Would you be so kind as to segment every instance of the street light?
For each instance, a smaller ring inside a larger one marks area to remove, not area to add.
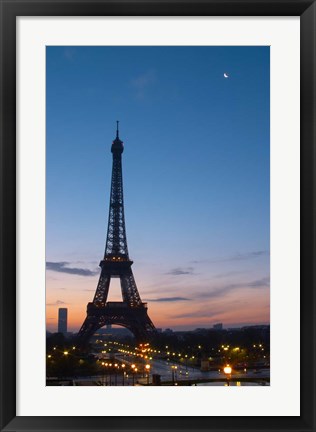
[[[102,379],[103,377],[102,382],[103,387],[105,384],[105,363],[103,362],[101,362],[102,370]]]
[[[138,374],[137,373],[138,369],[135,367],[134,370],[134,374]],[[134,384],[134,375],[133,376],[133,386]]]
[[[227,386],[231,385],[229,384],[229,380],[231,376],[232,369],[228,363],[223,369],[224,373],[225,373],[227,382]]]
[[[150,367],[152,367],[148,364],[147,363],[145,367],[147,374],[147,385],[149,385],[149,379]]]
[[[172,382],[174,386],[175,384],[175,380],[176,376],[175,373],[176,375],[177,366],[173,365],[171,366],[172,370]]]
[[[133,382],[133,387],[135,383],[135,368],[137,371],[135,364],[132,364],[131,366],[132,370]]]
[[[125,384],[125,372],[126,374],[125,369],[125,364],[123,364],[121,365],[123,372],[123,387]]]

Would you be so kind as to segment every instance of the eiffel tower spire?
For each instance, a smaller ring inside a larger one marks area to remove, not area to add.
[[[112,256],[115,256],[128,259],[128,251],[126,235],[124,211],[123,189],[122,166],[122,154],[124,150],[123,142],[119,139],[118,124],[117,120],[117,127],[116,138],[112,144],[111,151],[113,155],[111,190],[109,212],[109,219],[108,228],[104,258]]]
[[[111,146],[111,151],[113,156],[111,187],[108,226],[105,250],[104,256],[100,263],[101,271],[93,302],[87,304],[87,316],[78,334],[78,338],[79,344],[84,344],[89,340],[93,333],[106,324],[115,324],[123,326],[127,328],[133,333],[137,340],[146,340],[156,332],[155,328],[147,313],[147,304],[142,302],[139,294],[131,267],[133,263],[129,257],[126,235],[123,193],[122,160],[122,154],[124,150],[123,141],[120,140],[119,135],[118,120],[117,123],[116,137]],[[108,302],[107,300],[111,278],[116,277],[120,278],[122,296],[123,302]]]

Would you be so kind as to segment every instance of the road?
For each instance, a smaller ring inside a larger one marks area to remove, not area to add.
[[[150,375],[155,374],[159,374],[161,377],[161,381],[169,381],[173,382],[189,380],[193,380],[226,378],[225,374],[221,371],[202,371],[199,369],[189,366],[159,359],[154,359],[150,361]],[[243,378],[256,378],[259,380],[262,378],[270,378],[270,369],[262,369],[259,371],[254,370],[240,371],[233,371],[232,375],[232,379]],[[137,361],[131,356],[128,356],[118,353],[114,356],[123,362],[130,365]],[[139,359],[137,363],[139,369],[144,370],[145,362],[139,363]],[[138,376],[140,380],[143,375],[140,374]]]
[[[145,385],[152,382],[152,374],[159,374],[162,383],[166,382],[170,385],[176,385],[181,382],[187,382],[194,386],[194,381],[198,381],[198,385],[217,385],[222,386],[226,384],[226,377],[222,370],[210,371],[202,371],[198,368],[161,359],[153,359],[149,361],[143,359],[132,355],[117,352],[112,354],[112,363],[116,359],[121,363],[126,365],[125,369],[119,369],[117,373],[108,374],[106,368],[103,375],[88,377],[79,377],[73,380],[73,385],[83,385],[122,386]],[[236,385],[237,380],[239,385],[258,385],[258,383],[270,378],[270,368],[258,370],[233,371],[231,377],[231,385]],[[148,378],[145,369],[145,364],[150,364],[150,373]],[[209,383],[201,383],[202,380],[211,380],[219,380],[220,381]],[[253,382],[246,382],[248,377],[252,381],[255,379],[257,383]],[[132,371],[137,368],[137,373]],[[132,365],[136,365],[133,370]],[[264,383],[269,385],[269,382]],[[65,385],[71,385],[70,383]]]

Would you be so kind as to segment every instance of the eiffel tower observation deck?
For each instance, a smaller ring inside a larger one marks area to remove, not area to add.
[[[138,342],[145,342],[153,338],[156,332],[155,326],[150,319],[147,312],[147,303],[143,303],[139,294],[131,267],[133,262],[129,257],[126,235],[123,193],[122,162],[122,154],[124,150],[123,142],[119,139],[119,130],[117,121],[116,137],[112,143],[111,150],[113,157],[111,188],[107,236],[104,256],[99,265],[101,269],[100,275],[93,301],[87,304],[87,316],[78,333],[77,337],[79,345],[83,346],[87,344],[94,333],[102,327],[109,324],[123,326],[132,332]],[[120,278],[122,301],[118,302],[107,302],[111,278]]]

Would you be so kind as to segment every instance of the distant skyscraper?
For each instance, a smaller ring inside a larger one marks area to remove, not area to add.
[[[58,332],[65,334],[67,333],[67,319],[68,309],[66,308],[59,308],[58,313]]]
[[[222,323],[218,323],[213,325],[213,329],[218,330],[222,330],[223,328],[223,324]]]

